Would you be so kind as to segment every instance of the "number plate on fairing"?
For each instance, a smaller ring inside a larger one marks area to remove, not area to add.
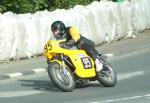
[[[90,58],[88,57],[82,57],[81,60],[84,68],[87,69],[91,69],[92,67],[92,63]]]

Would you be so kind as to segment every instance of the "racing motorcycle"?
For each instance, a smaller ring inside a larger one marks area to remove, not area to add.
[[[48,68],[47,67],[48,74],[53,84],[61,90],[65,92],[69,92],[73,91],[75,87],[80,87],[84,86],[87,82],[88,81],[99,81],[99,83],[106,87],[111,87],[115,86],[117,82],[117,78],[116,74],[109,63],[103,58],[102,59],[102,54],[98,53],[97,52],[97,57],[100,62],[101,64],[102,62],[102,71],[101,69],[98,73],[96,70],[96,65],[91,57],[83,50],[75,49],[71,49],[70,47],[66,46],[65,45],[65,40],[50,40],[45,44],[44,49],[44,56],[47,58]]]

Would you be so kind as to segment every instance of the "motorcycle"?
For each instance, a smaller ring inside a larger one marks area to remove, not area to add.
[[[64,40],[50,40],[45,44],[44,49],[44,56],[47,58],[48,68],[47,67],[48,74],[53,84],[61,90],[65,92],[69,92],[73,91],[75,87],[80,87],[84,86],[87,82],[88,81],[96,81],[96,80],[104,86],[107,87],[111,87],[115,86],[117,82],[117,78],[116,74],[109,63],[103,58],[102,59],[102,54],[98,53],[96,54],[98,59],[102,65],[102,70],[101,70],[98,72],[96,72],[96,65],[91,57],[83,50],[75,49],[71,49],[71,48],[66,46],[64,42],[66,41]]]

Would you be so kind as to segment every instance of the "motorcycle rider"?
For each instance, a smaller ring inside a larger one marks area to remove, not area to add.
[[[100,63],[100,62],[97,58],[96,52],[98,51],[95,48],[95,43],[92,41],[81,35],[76,27],[73,26],[67,27],[65,25],[62,21],[54,21],[51,26],[51,31],[52,31],[54,36],[57,40],[60,39],[65,38],[66,40],[65,45],[69,46],[70,47],[74,46],[74,45],[78,47],[80,49],[85,50],[88,55],[93,59],[96,65],[96,71],[99,72],[102,68],[102,63]]]

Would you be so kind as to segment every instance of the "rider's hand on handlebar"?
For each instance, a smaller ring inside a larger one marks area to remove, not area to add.
[[[68,40],[70,41],[66,41],[66,45],[70,47],[74,46],[75,45],[75,41],[73,40]]]
[[[59,46],[60,44],[60,47],[68,49],[70,48],[66,43],[66,41],[62,42],[60,42]]]
[[[75,41],[73,40],[68,40],[70,41],[65,41],[60,43],[60,46],[64,48],[68,48],[67,49],[75,45]]]

